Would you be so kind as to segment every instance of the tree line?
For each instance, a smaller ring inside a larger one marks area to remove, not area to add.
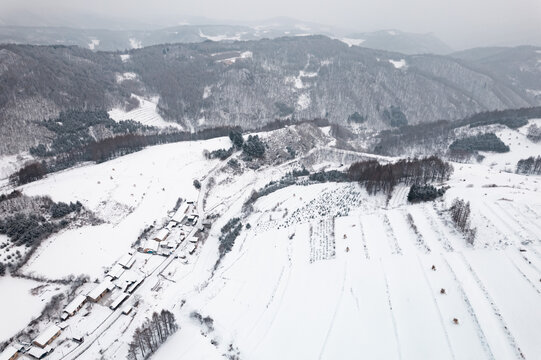
[[[375,160],[370,160],[358,162],[351,165],[347,172],[347,175],[350,181],[357,181],[364,185],[369,194],[374,194],[381,191],[389,194],[397,184],[401,183],[406,185],[419,184],[426,184],[430,182],[440,182],[448,180],[453,170],[452,166],[448,163],[435,156],[425,158],[419,159],[403,159],[394,163],[382,164]]]
[[[132,342],[129,344],[128,353],[128,359],[132,360],[145,359],[149,358],[159,347],[163,343],[178,329],[174,314],[167,310],[162,310],[160,313],[154,312],[149,320],[149,318],[139,327],[135,331]]]
[[[471,227],[471,222],[470,218],[471,212],[470,203],[458,198],[453,200],[453,202],[450,208],[451,219],[459,231],[465,236],[466,240],[469,244],[473,245],[475,239],[476,233],[476,229]]]
[[[522,159],[517,162],[516,171],[516,172],[520,174],[524,174],[541,175],[541,156],[534,157],[532,156],[525,159]]]

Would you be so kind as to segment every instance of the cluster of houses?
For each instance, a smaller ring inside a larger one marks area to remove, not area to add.
[[[193,202],[183,202],[174,214],[172,214],[169,222],[166,226],[158,231],[151,239],[147,240],[141,250],[146,253],[169,256],[172,252],[172,250],[178,247],[186,238],[186,233],[190,231],[183,226],[195,226],[198,221],[198,215],[193,212]],[[180,228],[180,236],[172,238],[170,235],[174,228]],[[191,254],[197,248],[191,242],[187,249]],[[195,244],[198,241],[194,241]]]
[[[119,294],[110,302],[109,307],[112,311],[118,309],[144,280],[146,275],[137,269],[132,269],[136,259],[134,251],[130,251],[118,260],[107,273],[104,280],[93,287],[86,295],[80,294],[67,304],[61,315],[61,323],[51,325],[44,330],[33,340],[32,344],[23,345],[11,344],[0,354],[0,360],[15,360],[23,353],[37,359],[42,359],[54,350],[52,343],[62,332],[67,326],[66,320],[76,314],[88,302],[97,303],[109,293],[117,289]],[[171,218],[167,226],[157,232],[140,250],[146,253],[164,255],[169,256],[184,240],[189,241],[186,249],[191,255],[197,247],[198,238],[194,236],[186,237],[189,232],[188,227],[197,225],[198,215],[193,212],[193,202],[183,202]],[[133,307],[125,306],[121,311],[127,315],[132,311]],[[72,340],[80,343],[84,340],[83,336],[72,336]],[[174,228],[180,229],[180,236],[170,236]],[[185,257],[185,253],[178,256]]]

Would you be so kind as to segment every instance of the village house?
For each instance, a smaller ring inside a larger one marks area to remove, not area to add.
[[[49,345],[60,335],[61,331],[60,327],[56,326],[58,325],[53,325],[55,324],[51,325],[42,332],[41,332],[39,336],[34,339],[33,344],[43,349],[48,345]]]
[[[72,316],[79,310],[80,310],[86,301],[86,296],[79,294],[64,308],[64,313],[68,314],[68,316]]]
[[[14,360],[18,358],[19,356],[19,350],[13,346],[9,345],[1,354],[0,352],[0,360]]]
[[[171,220],[179,224],[183,221],[188,211],[189,207],[188,203],[184,202],[184,204],[183,202],[177,211],[176,211]]]
[[[154,236],[153,240],[160,242],[165,240],[169,235],[169,230],[163,228]]]
[[[118,262],[124,269],[130,269],[135,262],[135,260],[136,260],[134,255],[130,253],[128,253],[123,256],[122,256]]]
[[[95,302],[98,302],[105,294],[111,290],[114,286],[109,280],[105,280],[92,289],[87,295],[88,300]]]
[[[159,242],[154,240],[148,240],[143,248],[143,252],[153,254],[157,254],[159,249]]]
[[[54,350],[50,345],[49,345],[44,348],[35,347],[31,347],[27,354],[36,359],[42,359]]]
[[[118,278],[121,277],[125,270],[124,267],[117,263],[111,268],[107,274],[107,276],[111,278],[113,280]]]

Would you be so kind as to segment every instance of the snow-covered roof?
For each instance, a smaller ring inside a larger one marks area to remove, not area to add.
[[[159,247],[159,242],[154,240],[148,240],[145,245],[144,249],[148,249],[153,251],[156,252],[158,251]]]
[[[185,202],[183,202],[172,218],[172,220],[178,223],[180,223],[186,215],[189,205]]]
[[[10,345],[1,353],[0,354],[0,360],[8,360],[12,358],[18,351],[18,349]]]
[[[117,264],[114,265],[108,273],[107,275],[111,276],[113,279],[118,278],[123,274],[125,270],[121,265],[117,263]]]
[[[188,240],[188,241],[192,243],[196,243],[199,239],[195,236],[190,236]]]
[[[131,268],[131,267],[135,261],[135,256],[131,254],[128,253],[123,256],[122,256],[118,262],[120,265],[126,268]]]
[[[30,348],[30,350],[26,353],[28,354],[35,358],[39,359],[46,355],[47,354],[52,351],[52,347],[50,346],[46,346],[44,349],[37,347],[34,346]]]
[[[169,230],[168,230],[165,228],[163,228],[155,235],[153,239],[158,241],[162,241],[166,239],[169,234]]]
[[[92,299],[94,300],[96,299],[102,294],[106,291],[110,289],[112,284],[109,280],[104,280],[103,282],[99,284],[90,291],[87,296]]]
[[[86,300],[86,297],[80,294],[81,295],[77,295],[65,308],[64,311],[70,314],[74,313]]]
[[[138,286],[143,282],[144,278],[145,277],[142,277],[140,278],[131,284],[130,284],[126,290],[128,293],[132,293],[135,289]]]
[[[53,324],[54,325],[51,325],[42,332],[41,332],[39,336],[34,339],[34,343],[38,344],[39,345],[44,345],[48,343],[57,333],[61,331],[61,330],[57,325]]]
[[[128,295],[130,294],[122,293],[111,303],[110,308],[114,310],[115,309],[126,299],[130,296]]]

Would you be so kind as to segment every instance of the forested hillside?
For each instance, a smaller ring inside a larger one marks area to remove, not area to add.
[[[158,96],[157,110],[164,119],[176,122],[191,130],[221,126],[241,126],[245,129],[255,128],[279,118],[309,119],[326,118],[332,123],[348,124],[348,119],[363,119],[362,127],[380,129],[445,119],[454,120],[485,110],[524,107],[541,104],[540,100],[524,89],[521,83],[504,76],[497,77],[462,60],[439,56],[425,55],[412,56],[345,45],[340,41],[320,36],[311,36],[231,43],[207,42],[196,44],[159,45],[122,53],[116,52],[94,52],[76,47],[0,45],[0,120],[2,127],[0,153],[15,153],[45,142],[51,134],[35,123],[57,117],[63,110],[110,110],[114,108],[132,108],[138,104],[130,97],[132,93],[143,97]]]

